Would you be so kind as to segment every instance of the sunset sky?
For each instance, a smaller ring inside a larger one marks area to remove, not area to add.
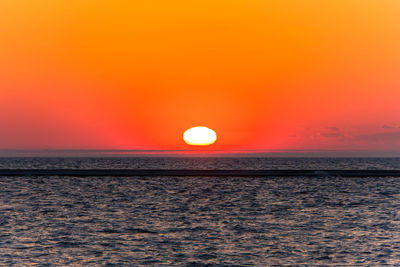
[[[194,126],[206,126],[217,132],[218,140],[207,149],[226,150],[281,150],[400,151],[400,0],[197,0],[113,0],[1,0],[0,5],[0,149],[123,149],[170,150],[193,149],[182,140],[183,131]]]

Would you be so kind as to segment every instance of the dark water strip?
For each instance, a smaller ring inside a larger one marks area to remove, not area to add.
[[[95,176],[231,176],[242,177],[246,176],[257,177],[280,176],[305,176],[309,177],[324,176],[358,177],[363,177],[400,176],[400,170],[198,170],[176,169],[0,169],[0,176],[78,176],[82,177]]]

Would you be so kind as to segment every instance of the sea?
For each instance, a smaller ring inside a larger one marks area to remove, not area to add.
[[[97,177],[41,176],[12,177],[0,176],[0,266],[400,266],[400,177],[300,177]],[[122,158],[0,158],[0,169],[224,169],[250,170],[265,169],[292,169],[387,170],[400,169],[400,158],[184,158],[154,157],[140,158],[126,157]]]

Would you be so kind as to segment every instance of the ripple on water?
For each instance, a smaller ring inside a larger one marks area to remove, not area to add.
[[[156,177],[114,177],[92,178],[64,177],[0,177],[0,266],[49,265],[98,265],[111,266],[144,265],[185,266],[242,266],[246,264],[262,266],[279,265],[394,265],[400,262],[400,180],[396,178],[351,178],[347,179],[330,177],[312,178],[299,177],[281,178]]]

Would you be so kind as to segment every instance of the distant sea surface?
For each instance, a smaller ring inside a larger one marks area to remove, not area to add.
[[[198,266],[387,266],[400,265],[400,177],[349,178],[331,177],[110,177],[0,177],[0,266]],[[11,169],[214,169],[354,169],[358,170],[379,169],[400,169],[400,158],[176,158],[0,158],[0,169]]]
[[[292,169],[335,169],[344,170],[348,169],[359,170],[400,169],[400,158],[191,158],[177,157],[179,158],[167,157],[163,158],[155,157],[129,158],[131,157],[119,158],[106,157],[104,158],[0,158],[0,169],[211,169],[229,169],[248,170],[271,169]]]

